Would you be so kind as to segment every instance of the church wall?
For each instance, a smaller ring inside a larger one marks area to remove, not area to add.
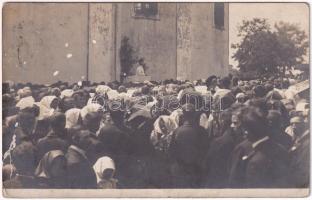
[[[118,74],[120,74],[120,70],[119,53],[120,43],[123,37],[126,36],[130,39],[130,43],[134,48],[136,50],[139,57],[143,57],[148,68],[144,74],[151,76],[152,80],[162,80],[176,77],[176,3],[158,3],[158,7],[159,17],[155,19],[137,18],[134,17],[133,3],[119,3],[117,7],[117,29],[116,27],[117,37],[116,45],[117,51],[117,65],[116,69]]]
[[[3,80],[11,80],[19,82],[48,83],[52,83],[60,80],[64,80],[70,82],[75,82],[80,80],[86,76],[87,57],[87,38],[88,28],[87,3],[5,3],[3,9]],[[59,75],[53,76],[55,71],[59,71]]]
[[[178,31],[178,55],[178,78],[195,80],[202,78],[206,78],[211,75],[226,75],[228,72],[228,4],[225,4],[224,29],[221,30],[214,27],[214,3],[182,3],[178,5]]]
[[[120,76],[119,50],[121,40],[124,36],[128,36],[139,57],[143,57],[148,68],[145,73],[153,78],[151,80],[162,80],[170,78],[189,79],[207,78],[211,74],[223,75],[227,73],[228,61],[228,3],[225,7],[225,30],[215,29],[213,23],[213,3],[158,3],[158,16],[152,19],[138,18],[134,17],[133,3],[40,3],[6,3],[3,8],[3,80],[11,80],[21,82],[46,83],[52,83],[59,80],[71,82],[88,79],[95,82],[118,80]],[[53,76],[55,71],[59,71],[59,75]]]
[[[90,81],[98,82],[105,81],[110,81],[115,80],[116,75],[115,72],[115,46],[114,35],[115,31],[114,20],[114,4],[108,3],[90,3],[89,6],[89,46],[88,63],[89,61],[88,77]]]

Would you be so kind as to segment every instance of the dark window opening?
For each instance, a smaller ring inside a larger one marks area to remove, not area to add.
[[[135,17],[155,17],[158,13],[158,7],[157,3],[154,3],[150,2],[148,3],[134,3],[134,9]]]
[[[214,3],[214,22],[215,28],[222,29],[224,28],[224,3],[223,3],[217,2],[219,3]]]

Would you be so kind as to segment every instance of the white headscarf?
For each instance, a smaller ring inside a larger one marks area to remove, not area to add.
[[[131,96],[128,95],[128,93],[124,92],[120,93],[119,92],[117,99],[122,99],[126,100],[130,98]]]
[[[310,104],[308,103],[303,100],[303,101],[298,102],[296,105],[296,111],[303,112],[307,109],[305,107]]]
[[[62,91],[60,97],[62,98],[66,97],[70,97],[74,94],[74,90],[70,89],[66,89]]]
[[[38,119],[41,120],[45,118],[49,117],[53,114],[54,110],[55,109],[51,108],[51,104],[53,101],[54,100],[58,98],[55,96],[46,96],[44,97],[43,97],[39,103],[36,104],[38,105],[40,109],[40,113],[39,114]]]
[[[178,110],[174,110],[170,115],[170,117],[172,120],[176,125],[178,128],[180,121],[180,119],[183,114],[182,110],[180,109],[176,109]]]
[[[16,108],[17,107],[21,110],[26,108],[28,107],[32,107],[34,105],[35,101],[33,97],[31,96],[27,96],[29,97],[25,97],[19,100],[20,101],[16,104]]]
[[[103,95],[110,91],[112,89],[108,86],[104,85],[98,85],[96,89],[95,90],[96,93],[98,94],[102,94]]]
[[[154,123],[154,131],[160,134],[167,134],[171,132],[177,128],[178,127],[176,123],[170,118],[171,117],[166,115],[162,115],[157,118],[157,119]],[[160,127],[160,120],[163,120],[165,126],[167,130],[167,133],[164,133],[162,129]]]
[[[19,97],[19,99],[26,97],[31,95],[32,92],[30,88],[29,87],[25,87],[23,88],[18,90],[17,93]]]
[[[66,126],[64,127],[68,128],[71,128],[78,124],[78,121],[80,113],[81,110],[77,108],[73,108],[71,109],[70,109],[65,112],[66,120]]]
[[[115,173],[115,164],[113,160],[109,157],[106,156],[104,157],[99,158],[93,166],[94,171],[96,175],[97,181],[98,184],[102,179],[103,181],[103,175],[105,170],[108,169],[112,169]]]
[[[119,97],[119,93],[115,90],[111,90],[113,89],[110,90],[107,92],[108,98],[112,100],[113,99],[117,99]]]
[[[80,114],[83,121],[87,115],[87,114],[100,111],[100,110],[102,107],[101,105],[96,103],[92,103],[92,104],[87,105],[80,110]]]
[[[51,109],[51,104],[53,100],[57,98],[56,96],[46,96],[42,98],[40,102],[40,105],[46,108]]]
[[[151,142],[154,146],[154,148],[163,151],[167,151],[171,142],[172,138],[173,131],[178,127],[174,121],[169,117],[171,116],[162,115],[158,117],[154,124],[154,129],[151,134],[150,139]],[[164,133],[164,131],[161,127],[161,120],[166,130]]]

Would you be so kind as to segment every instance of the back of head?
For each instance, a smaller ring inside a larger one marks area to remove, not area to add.
[[[86,150],[88,147],[88,143],[87,138],[93,135],[92,134],[90,131],[81,129],[79,128],[75,128],[77,129],[73,129],[75,133],[72,136],[72,144],[82,149]]]
[[[269,109],[267,105],[267,103],[265,99],[263,98],[255,98],[257,99],[252,99],[249,101],[249,105],[257,108],[265,115],[267,115],[267,113]]]
[[[75,107],[75,99],[71,97],[65,97],[60,101],[59,105],[59,109],[60,107],[61,111],[65,113],[68,110]]]
[[[266,94],[266,88],[265,90],[264,86],[260,85],[258,85],[254,88],[253,92],[254,91],[255,98],[256,97],[260,97],[260,98],[265,96]]]
[[[36,167],[35,158],[35,152],[36,150],[32,143],[28,142],[22,142],[22,143],[16,146],[13,151],[12,156],[13,163],[15,167],[17,172],[23,174],[32,174],[34,171]]]
[[[148,95],[150,91],[150,88],[147,86],[143,86],[141,89],[141,93],[144,95]]]
[[[250,141],[255,141],[261,138],[262,137],[266,136],[267,132],[267,125],[266,120],[262,112],[259,111],[259,108],[253,107],[249,107],[242,115],[242,125],[246,130],[248,133],[248,135],[247,136]]]
[[[56,88],[52,88],[50,92],[51,94],[52,95],[58,97],[61,95],[61,90],[59,88],[55,87]]]
[[[227,128],[229,128],[231,124],[232,111],[229,109],[222,111],[219,116],[219,119],[220,125],[224,132]]]
[[[20,127],[28,134],[31,134],[31,132],[33,129],[35,121],[35,115],[33,113],[29,112],[21,111],[23,112],[19,112],[17,119],[18,125]]]
[[[51,127],[54,131],[57,131],[64,130],[66,123],[66,119],[65,114],[64,114],[60,112],[58,112],[54,113],[52,116],[51,115],[49,119]]]
[[[266,83],[265,86],[266,92],[269,92],[274,89],[274,88],[273,84],[269,83]]]
[[[189,120],[191,121],[195,120],[196,112],[195,106],[194,105],[190,103],[187,103],[182,106],[183,117],[185,120]]]
[[[102,148],[103,147],[101,143],[97,138],[95,134],[94,134],[88,130],[78,130],[72,137],[72,144],[84,150],[88,159],[91,163],[95,162],[100,152],[103,151]]]
[[[206,81],[206,85],[207,87],[211,86],[212,83],[215,78],[216,81],[217,77],[214,75],[210,76],[209,76]]]
[[[229,77],[225,77],[221,79],[220,82],[220,87],[224,89],[229,89],[231,85],[231,79]]]

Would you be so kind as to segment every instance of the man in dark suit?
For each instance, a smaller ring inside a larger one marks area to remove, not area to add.
[[[96,138],[90,131],[84,130],[78,130],[73,137],[73,144],[69,147],[66,155],[67,161],[67,167],[68,171],[67,176],[68,176],[69,188],[92,189],[97,188],[97,184],[96,177],[95,173],[92,167],[93,161],[97,159],[91,157],[97,150],[98,147],[100,147],[100,142]]]
[[[197,188],[201,186],[203,166],[203,162],[204,154],[208,145],[204,128],[199,125],[197,114],[198,114],[195,110],[195,105],[186,103],[182,108],[183,112],[184,122],[182,126],[178,127],[173,133],[174,137],[170,146],[169,150],[172,157],[174,163],[172,167],[173,177],[173,187],[178,188]]]
[[[40,160],[44,155],[46,153],[52,150],[60,150],[64,152],[62,153],[66,153],[69,143],[65,138],[66,131],[65,126],[66,121],[65,116],[63,113],[57,112],[52,115],[49,119],[52,130],[44,137],[40,139],[39,140],[37,144],[38,152],[38,158],[36,159]]]
[[[288,183],[287,182],[286,178],[288,174],[288,169],[289,163],[288,152],[273,140],[269,137],[267,121],[261,112],[256,108],[250,106],[242,116],[242,125],[247,132],[247,139],[252,143],[251,145],[253,150],[246,155],[241,158],[246,161],[244,177],[245,179],[244,187],[251,188],[277,188],[286,187]]]
[[[228,168],[230,158],[233,151],[236,145],[243,141],[244,137],[243,138],[243,133],[240,127],[239,117],[241,117],[239,111],[232,114],[231,110],[226,110],[221,113],[220,118],[224,118],[222,119],[232,121],[231,126],[227,128],[223,135],[219,137],[214,139],[209,146],[209,149],[205,159],[206,168],[205,172],[206,174],[205,183],[205,187],[214,188],[223,188],[228,186],[229,169]]]

